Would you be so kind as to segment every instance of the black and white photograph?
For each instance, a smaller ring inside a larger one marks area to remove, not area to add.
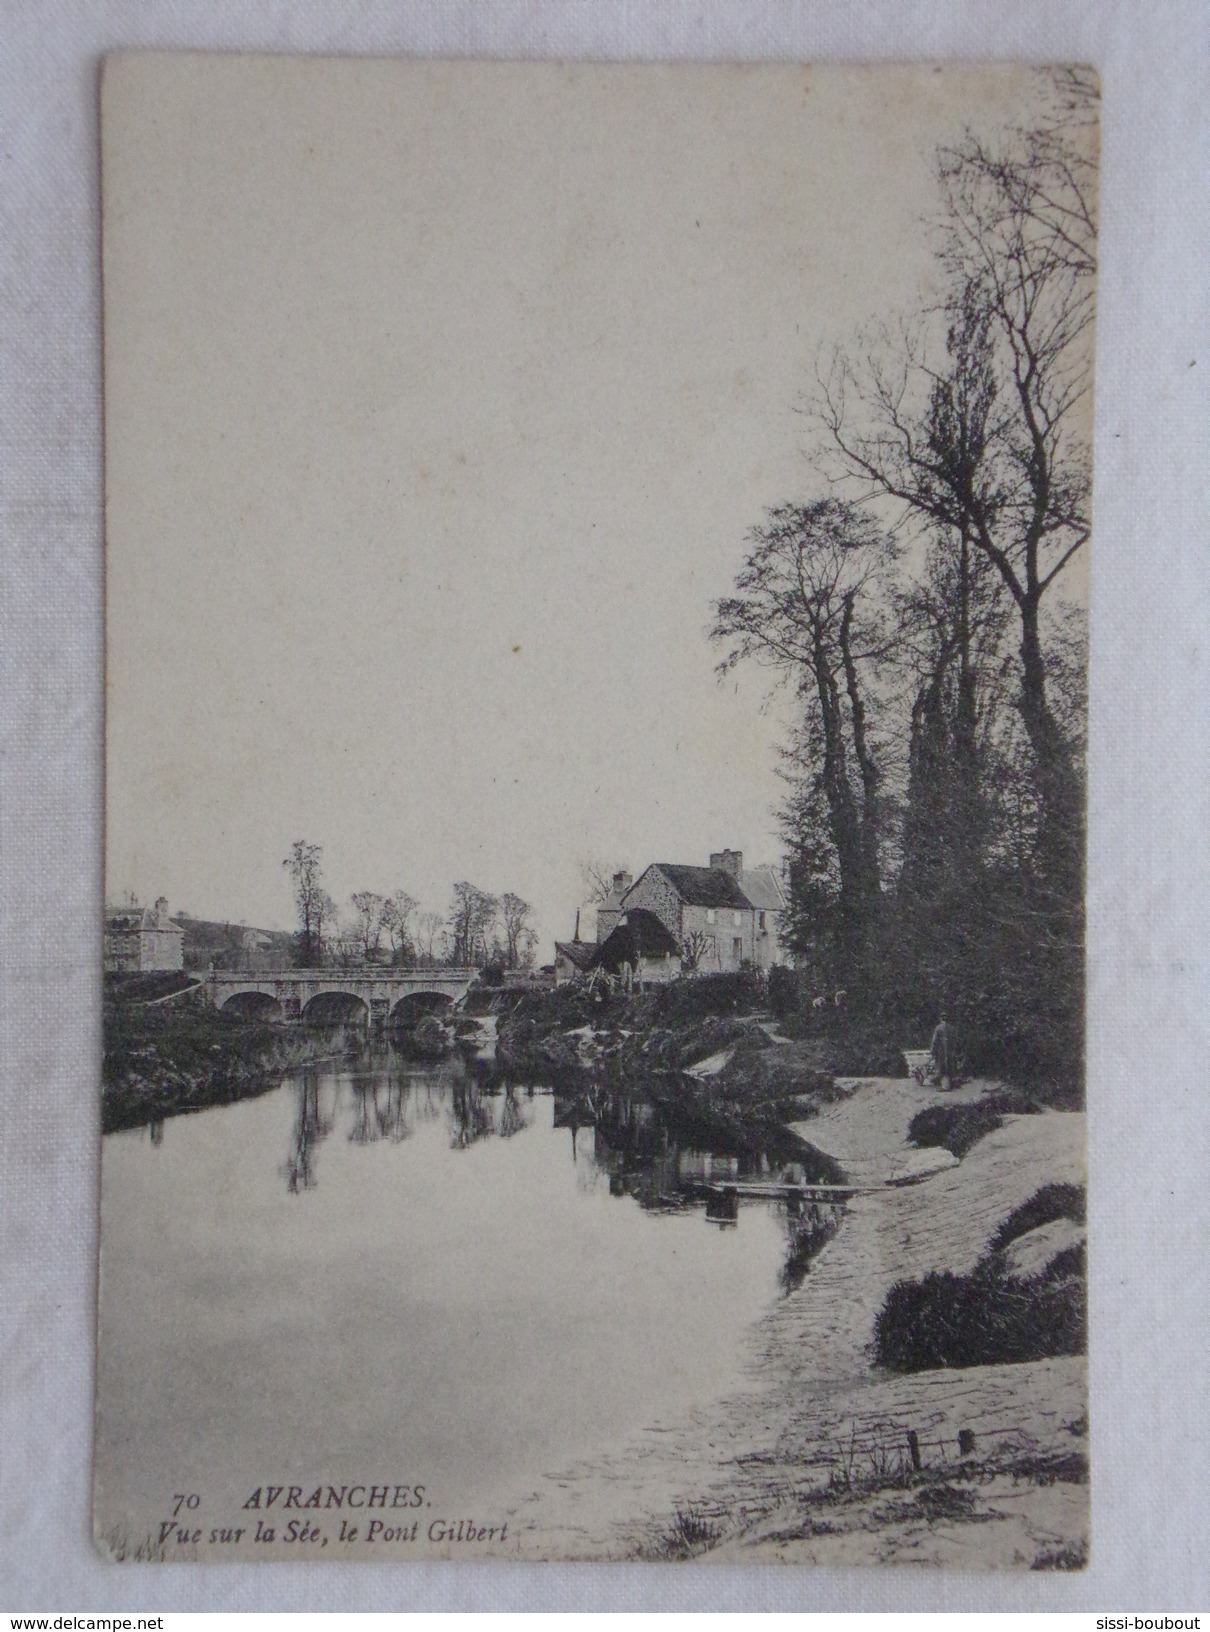
[[[1085,1071],[1086,742],[1099,129],[1099,77],[1080,63],[882,66],[503,63],[125,53],[106,59],[101,98],[106,548],[106,710],[101,1223],[93,1521],[96,1546],[115,1562],[577,1560],[1081,1571],[1090,1558]]]

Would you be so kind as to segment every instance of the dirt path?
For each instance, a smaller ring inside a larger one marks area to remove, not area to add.
[[[823,1519],[806,1519],[804,1507],[846,1467],[860,1475],[903,1453],[908,1427],[918,1432],[926,1462],[957,1461],[959,1430],[974,1433],[979,1457],[1056,1456],[1083,1446],[1086,1371],[1083,1357],[891,1378],[871,1371],[868,1349],[875,1315],[892,1283],[933,1269],[970,1270],[1004,1217],[1045,1183],[1084,1180],[1084,1116],[1052,1112],[1011,1119],[976,1145],[960,1163],[915,1185],[855,1196],[839,1233],[797,1290],[777,1303],[752,1334],[744,1387],[724,1400],[645,1430],[626,1445],[542,1483],[510,1515],[518,1552],[583,1558],[628,1557],[659,1550],[679,1511],[707,1559],[780,1557],[835,1562],[917,1561],[1016,1566],[1081,1546],[1087,1528],[1087,1485],[988,1479],[973,1507],[960,1492],[945,1513],[876,1497],[839,1504]],[[874,1079],[794,1129],[841,1162],[862,1185],[881,1185],[905,1161],[910,1118],[940,1095],[909,1080]],[[971,1084],[948,1099],[976,1099],[987,1085]]]

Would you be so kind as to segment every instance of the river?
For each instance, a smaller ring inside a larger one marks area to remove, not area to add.
[[[745,1334],[782,1293],[793,1225],[774,1205],[744,1206],[738,1228],[713,1224],[686,1181],[768,1166],[760,1160],[684,1148],[641,1100],[612,1106],[607,1130],[563,1125],[568,1109],[549,1092],[484,1086],[482,1066],[459,1059],[421,1068],[386,1052],[311,1068],[260,1097],[105,1137],[96,1470],[101,1528],[130,1537],[155,1533],[173,1493],[200,1492],[213,1515],[262,1486],[371,1480],[422,1486],[442,1509],[487,1513],[567,1463],[724,1391],[739,1375]]]

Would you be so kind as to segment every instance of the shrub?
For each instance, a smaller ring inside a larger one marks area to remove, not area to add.
[[[768,996],[766,981],[762,971],[746,966],[738,971],[702,975],[672,982],[658,990],[656,1007],[659,1018],[668,1024],[682,1024],[709,1016],[729,1016],[765,1008]]]
[[[909,1141],[918,1148],[947,1148],[960,1159],[984,1136],[1002,1126],[1004,1115],[1036,1114],[1040,1109],[1034,1101],[1016,1090],[1005,1090],[989,1094],[974,1102],[931,1105],[914,1116],[908,1128]]]
[[[1060,1252],[1042,1274],[1022,1280],[1007,1274],[994,1257],[984,1258],[968,1276],[934,1271],[919,1281],[898,1282],[891,1289],[875,1321],[874,1344],[877,1363],[898,1372],[1022,1362],[1057,1355],[1086,1352],[1086,1296],[1083,1246]]]
[[[1061,1218],[1066,1218],[1078,1223],[1084,1223],[1087,1214],[1084,1186],[1068,1183],[1054,1183],[1042,1187],[1028,1200],[1013,1211],[1000,1225],[991,1240],[989,1250],[994,1252],[1001,1251],[1015,1240],[1035,1229]]]

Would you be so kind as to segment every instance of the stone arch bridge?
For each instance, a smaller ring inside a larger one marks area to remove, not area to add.
[[[469,968],[400,969],[300,970],[245,972],[213,971],[205,977],[205,997],[216,1009],[230,1008],[253,1015],[299,1022],[347,1017],[364,1018],[372,1030],[381,1030],[390,1024],[413,1021],[427,1012],[440,1011],[462,1000],[479,971]]]

